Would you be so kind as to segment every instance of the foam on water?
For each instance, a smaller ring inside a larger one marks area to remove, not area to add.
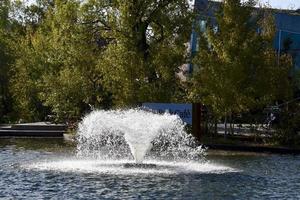
[[[65,172],[88,173],[111,174],[121,174],[125,175],[136,174],[177,174],[200,173],[208,174],[211,173],[217,173],[219,174],[233,172],[238,172],[235,169],[228,167],[220,165],[207,162],[206,163],[192,162],[172,162],[151,160],[144,163],[154,165],[157,167],[142,168],[136,167],[125,168],[123,164],[134,163],[130,160],[109,160],[111,161],[103,160],[88,160],[68,159],[70,160],[48,161],[26,165],[22,167],[26,169],[37,170],[49,170]]]

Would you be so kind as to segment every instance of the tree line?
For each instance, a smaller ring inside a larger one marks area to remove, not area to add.
[[[39,0],[29,5],[21,1],[3,0],[0,4],[0,108],[1,122],[30,121],[46,120],[49,116],[58,121],[76,121],[92,108],[102,109],[135,106],[142,102],[201,102],[208,106],[219,118],[250,111],[291,97],[297,85],[296,79],[291,77],[292,61],[289,55],[282,53],[279,58],[272,46],[275,34],[274,18],[267,8],[254,13],[254,1],[225,0],[216,15],[217,27],[207,23],[207,30],[198,34],[200,48],[196,55],[190,55],[187,44],[199,13],[195,13],[188,0],[89,0],[85,1],[75,0]],[[189,62],[198,67],[187,81],[182,80],[177,74],[182,70],[182,66]]]

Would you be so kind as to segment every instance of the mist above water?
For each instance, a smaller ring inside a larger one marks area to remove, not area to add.
[[[180,161],[184,160],[195,161],[200,159],[203,154],[203,149],[196,145],[194,138],[185,132],[185,126],[181,119],[176,115],[172,115],[168,113],[163,114],[159,114],[139,109],[130,109],[126,110],[109,110],[111,111],[97,110],[92,112],[85,117],[79,125],[77,138],[78,142],[77,151],[77,156],[84,158],[94,158],[103,160],[128,159],[134,159],[136,163],[141,163],[146,159],[164,160],[173,161]]]

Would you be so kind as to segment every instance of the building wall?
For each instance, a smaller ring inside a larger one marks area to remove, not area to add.
[[[205,25],[204,23],[206,20],[207,16],[212,15],[213,15],[212,9],[210,9],[209,1],[207,0],[195,0],[194,5],[194,9],[197,13],[201,13],[197,16],[196,22],[194,22],[192,31],[190,44],[189,46],[191,55],[193,56],[197,51],[198,50],[198,46],[197,31],[201,30]],[[192,63],[190,63],[189,65],[188,63],[188,67],[187,71],[190,73],[192,73],[194,71],[194,67]]]
[[[275,21],[276,27],[276,35],[274,41],[274,49],[279,53],[288,53],[292,55],[295,68],[296,69],[300,70],[300,13],[292,13],[292,11],[288,12],[288,11],[283,12],[279,10],[274,10]],[[195,10],[200,13],[197,20],[194,25],[194,29],[196,28],[199,30],[204,20],[210,19],[210,23],[211,22],[215,23],[214,14],[219,7],[220,3],[206,0],[195,0]],[[190,47],[191,47],[191,52],[193,56],[197,50],[197,43],[198,43],[195,31],[193,30]],[[190,65],[190,73],[192,70],[194,66]]]
[[[275,15],[276,28],[277,30],[275,39],[274,44],[274,48],[279,52],[286,52],[292,55],[295,68],[299,70],[300,68],[300,15],[298,15],[290,13],[284,13],[277,12]]]

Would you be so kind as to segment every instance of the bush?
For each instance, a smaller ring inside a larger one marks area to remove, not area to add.
[[[275,125],[274,126],[274,127],[276,131],[273,137],[273,141],[278,144],[291,146],[300,145],[300,103],[294,103],[294,104],[287,107],[282,111],[281,112],[279,116],[279,123]]]

